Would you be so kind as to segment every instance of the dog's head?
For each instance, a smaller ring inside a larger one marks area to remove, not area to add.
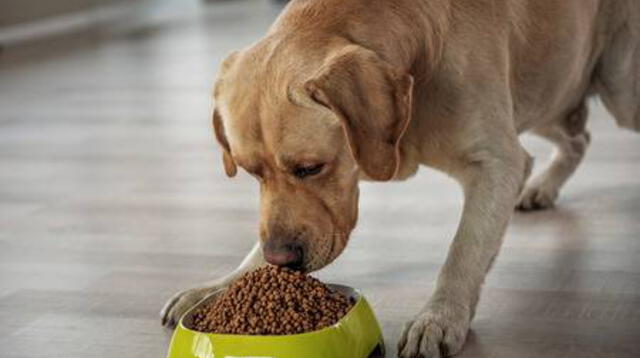
[[[371,180],[385,181],[393,178],[399,167],[399,142],[409,123],[413,80],[410,75],[398,72],[371,51],[355,45],[343,46],[328,55],[308,56],[273,45],[260,43],[250,49],[232,54],[223,64],[215,88],[214,96],[216,104],[213,120],[216,137],[222,148],[225,172],[232,177],[240,166],[257,179],[261,186],[260,234],[264,257],[270,263],[309,272],[324,267],[335,259],[344,249],[357,220],[358,208],[358,179],[362,176]]]

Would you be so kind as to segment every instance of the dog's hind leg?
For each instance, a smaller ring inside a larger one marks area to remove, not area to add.
[[[535,128],[532,132],[554,144],[556,149],[551,162],[548,168],[528,182],[521,194],[517,208],[523,211],[546,209],[553,206],[562,187],[575,171],[581,162],[590,143],[590,134],[586,127],[588,115],[588,109],[585,98],[579,106],[559,121],[555,121],[541,127]]]
[[[521,194],[517,208],[524,211],[544,209],[553,206],[561,188],[575,171],[582,160],[590,142],[590,135],[586,128],[588,114],[587,101],[583,100],[579,107],[559,121],[555,121],[533,130],[534,133],[554,144],[556,148],[551,164],[546,170],[530,180]]]
[[[607,28],[606,42],[592,76],[592,88],[600,97],[606,107],[616,120],[619,126],[640,132],[640,3],[636,0],[609,1],[608,16],[611,22]],[[589,134],[585,128],[587,113],[586,104],[582,103],[579,108],[571,113],[564,119],[533,131],[555,144],[557,148],[556,156],[548,169],[529,183],[521,195],[518,209],[525,210],[543,209],[552,206],[558,195],[560,188],[573,173],[579,164],[589,144]]]
[[[199,286],[181,291],[177,293],[169,299],[163,308],[160,313],[161,321],[164,326],[173,327],[178,323],[183,314],[193,307],[201,300],[210,294],[229,285],[245,273],[261,266],[265,264],[260,244],[256,243],[250,252],[244,259],[240,265],[229,275],[217,280],[206,282]]]
[[[606,107],[616,120],[619,126],[640,132],[640,2],[636,0],[620,0],[611,2],[611,10],[614,21],[609,29],[611,33],[594,73],[593,85]]]

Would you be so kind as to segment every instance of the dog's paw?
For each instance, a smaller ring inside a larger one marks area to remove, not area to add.
[[[161,322],[163,326],[172,328],[176,326],[183,315],[205,297],[216,290],[216,288],[194,288],[192,289],[184,290],[177,293],[168,300],[160,312]]]
[[[558,188],[554,185],[551,185],[544,183],[530,185],[526,186],[521,195],[518,204],[516,208],[521,211],[530,211],[547,209],[553,207],[559,192]]]
[[[442,358],[451,356],[460,352],[465,341],[469,327],[469,320],[470,314],[468,309],[458,306],[443,304],[444,305],[434,306],[420,313],[411,321],[406,324],[400,340],[398,344],[398,358]]]

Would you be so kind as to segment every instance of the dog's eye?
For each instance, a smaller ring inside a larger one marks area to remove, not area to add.
[[[292,173],[293,175],[300,179],[304,179],[306,177],[316,175],[320,173],[324,167],[324,164],[315,164],[317,165],[305,166],[301,166],[294,168],[293,172]]]

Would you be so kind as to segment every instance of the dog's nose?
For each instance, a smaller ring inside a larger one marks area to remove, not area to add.
[[[273,265],[289,268],[295,270],[301,270],[303,265],[303,249],[301,245],[296,243],[287,244],[281,245],[268,243],[264,245],[263,250],[264,257],[267,262]]]

